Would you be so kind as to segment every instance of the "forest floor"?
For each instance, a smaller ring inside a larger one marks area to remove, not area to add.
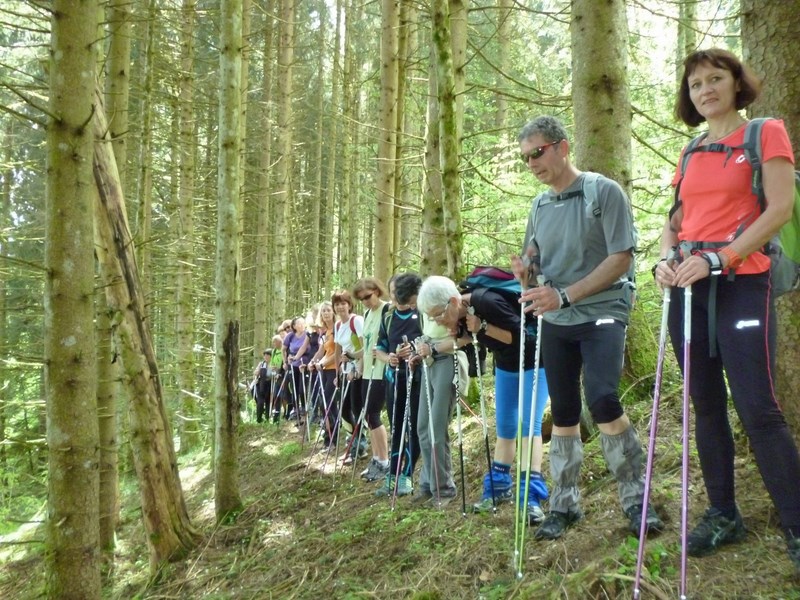
[[[194,522],[205,536],[199,547],[184,561],[165,566],[155,578],[149,578],[145,540],[134,492],[127,493],[113,571],[107,574],[106,597],[117,599],[388,599],[439,600],[459,599],[602,599],[631,598],[639,541],[629,534],[617,498],[616,486],[605,468],[596,438],[587,440],[582,478],[584,518],[558,542],[536,542],[530,528],[525,538],[523,577],[517,578],[511,565],[514,546],[514,506],[502,505],[496,515],[462,515],[461,497],[442,510],[411,507],[408,498],[400,498],[392,512],[389,499],[373,497],[375,485],[352,477],[352,467],[334,476],[331,460],[323,471],[325,453],[313,453],[291,422],[278,425],[244,424],[241,430],[240,479],[244,509],[231,524],[215,525],[212,476],[207,452],[182,465],[182,481]],[[725,547],[713,556],[688,560],[688,599],[800,599],[800,583],[795,578],[773,510],[744,439],[738,435],[737,477],[739,505],[749,532],[744,543]],[[666,531],[648,541],[641,599],[679,598],[681,489],[680,398],[662,399],[652,499],[666,523]],[[0,566],[0,598],[31,598],[42,597],[42,552],[34,552]],[[486,467],[481,426],[471,415],[463,424],[467,507],[479,497],[482,478]],[[695,523],[707,506],[694,453],[690,487],[690,524]],[[628,407],[645,442],[649,428],[649,406]],[[459,482],[458,449],[454,443],[455,476]]]

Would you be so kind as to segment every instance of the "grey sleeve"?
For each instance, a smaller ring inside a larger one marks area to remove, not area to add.
[[[628,250],[632,251],[636,249],[638,235],[634,223],[630,201],[622,188],[617,182],[602,176],[598,181],[598,200],[600,204],[602,224],[608,253],[612,254]]]

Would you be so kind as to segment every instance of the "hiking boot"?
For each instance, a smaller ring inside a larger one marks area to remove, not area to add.
[[[741,541],[746,535],[746,530],[743,524],[738,508],[733,519],[728,519],[717,508],[711,507],[706,512],[699,523],[689,534],[687,540],[687,551],[690,556],[698,557],[707,555],[714,552],[722,545]]]
[[[566,513],[557,511],[550,511],[534,534],[534,539],[543,540],[541,539],[554,540],[562,536],[569,527],[583,518],[582,512],[578,509],[570,510]]]
[[[639,503],[628,508],[625,513],[629,520],[628,528],[631,533],[638,536],[640,532],[642,515],[642,507]],[[664,523],[658,515],[651,504],[648,504],[645,525],[645,533],[653,532],[655,533],[662,532],[664,528]]]
[[[526,473],[522,473],[520,477],[519,488],[519,502],[521,507],[525,499],[525,481],[528,479],[527,517],[528,525],[537,525],[543,522],[545,518],[545,514],[541,507],[541,503],[549,498],[548,488],[540,472],[531,472],[530,477]]]
[[[787,541],[788,554],[794,565],[795,569],[795,575],[800,578],[800,537],[796,538],[793,538]]]
[[[368,482],[373,482],[385,477],[389,470],[389,464],[383,465],[377,460],[373,458],[370,464],[370,467],[365,474],[361,476]]]
[[[384,478],[383,484],[375,490],[374,495],[377,497],[384,497],[391,496],[394,492],[395,482],[395,478],[393,475],[387,474]]]
[[[278,424],[280,420],[280,411],[276,410],[272,411],[272,423],[274,424]]]
[[[411,478],[407,475],[400,475],[397,485],[397,489],[396,493],[398,497],[403,496],[411,495],[413,492],[413,486]]]
[[[433,497],[432,493],[427,490],[419,490],[411,499],[410,503],[414,506],[422,506],[430,502]]]
[[[483,490],[481,500],[472,505],[472,511],[475,513],[485,513],[502,503],[510,501],[514,498],[513,483],[507,465],[503,465],[498,468],[497,462],[490,472],[485,474],[483,484]],[[492,501],[492,495],[494,492],[494,504]]]
[[[378,464],[377,460],[373,457],[368,464],[366,469],[365,469],[360,473],[360,477],[366,479],[370,473],[374,472],[375,468]]]

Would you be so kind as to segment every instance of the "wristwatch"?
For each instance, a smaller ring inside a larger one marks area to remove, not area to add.
[[[480,323],[480,326],[478,332],[479,333],[487,334],[486,333],[489,325],[487,321],[483,318]]]
[[[570,299],[567,292],[565,288],[556,288],[557,293],[558,293],[561,304],[560,308],[568,308],[571,304]]]

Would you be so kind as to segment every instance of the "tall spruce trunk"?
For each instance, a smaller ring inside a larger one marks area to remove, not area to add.
[[[108,304],[113,313],[112,324],[117,353],[123,364],[123,383],[128,389],[131,445],[136,473],[139,483],[143,517],[150,553],[150,568],[154,573],[163,561],[180,559],[197,544],[198,536],[190,521],[181,487],[171,429],[166,413],[149,326],[145,318],[144,301],[131,234],[113,152],[108,139],[107,126],[100,95],[98,92],[91,128],[97,140],[94,147],[94,178],[99,194],[95,210],[97,235],[96,252],[101,271]]]
[[[239,293],[239,233],[241,208],[240,195],[240,149],[241,135],[240,122],[241,110],[240,97],[242,66],[242,0],[223,0],[221,12],[219,118],[218,210],[215,288],[216,296],[215,325],[215,446],[214,450],[215,500],[216,515],[219,522],[241,508],[238,474],[237,432],[239,421],[238,375],[240,318]]]
[[[92,178],[93,136],[89,124],[94,109],[97,27],[97,4],[93,1],[78,3],[68,0],[54,0],[52,7],[50,60],[50,118],[47,130],[47,190],[45,236],[45,382],[48,450],[47,593],[49,598],[87,600],[99,599],[101,594],[100,557],[98,550],[99,520],[99,448],[96,397],[96,358],[94,316],[93,204],[96,193]]]

